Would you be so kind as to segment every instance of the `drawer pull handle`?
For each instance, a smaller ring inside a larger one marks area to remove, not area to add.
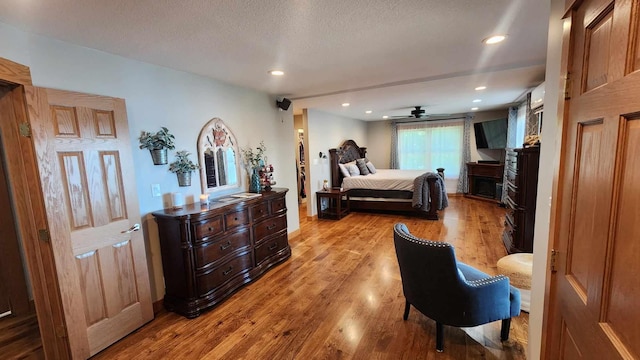
[[[275,223],[271,225],[269,225],[267,226],[267,230],[272,230],[276,228],[277,226]]]
[[[213,227],[208,227],[208,231],[212,231],[216,229]]]
[[[270,251],[276,249],[278,246],[277,242],[275,243],[274,243],[268,247],[268,251],[269,249]]]
[[[233,270],[233,266],[229,266],[229,268],[225,271],[222,272],[223,276],[226,276],[230,274]]]
[[[231,246],[231,242],[229,241],[227,241],[227,243],[220,246],[221,251],[222,250],[225,250]]]
[[[238,218],[236,217],[235,216],[234,221],[238,221]]]

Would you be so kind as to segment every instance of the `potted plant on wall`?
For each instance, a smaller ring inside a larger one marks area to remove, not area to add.
[[[140,145],[140,149],[147,149],[150,151],[154,165],[162,165],[167,164],[167,148],[172,150],[175,148],[174,143],[174,135],[172,135],[166,127],[162,127],[160,131],[153,133],[145,131],[142,131],[139,139]]]
[[[187,150],[176,151],[176,160],[169,165],[169,171],[176,173],[178,180],[178,184],[182,187],[191,185],[191,173],[195,170],[199,169],[199,166],[194,163],[188,158],[190,154]]]

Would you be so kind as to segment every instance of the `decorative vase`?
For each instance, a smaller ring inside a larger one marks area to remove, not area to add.
[[[187,172],[183,173],[176,173],[178,179],[178,183],[180,187],[192,186],[191,185],[191,172]]]
[[[150,151],[151,155],[154,165],[163,165],[167,164],[168,160],[167,159],[167,149],[165,148],[163,149],[151,149]]]
[[[252,173],[250,178],[249,191],[253,193],[260,193],[261,191],[261,186],[259,173],[258,168],[252,168]]]

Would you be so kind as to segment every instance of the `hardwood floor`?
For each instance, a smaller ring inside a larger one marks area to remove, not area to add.
[[[37,320],[35,313],[30,315],[16,317],[10,316],[0,318],[0,359],[44,359],[44,355]]]
[[[513,320],[510,341],[500,343],[500,322],[464,329],[445,326],[445,352],[435,352],[435,323],[412,308],[408,321],[402,319],[404,300],[399,272],[393,244],[392,225],[403,221],[414,235],[430,239],[447,241],[455,245],[458,259],[491,274],[496,274],[496,261],[506,254],[501,238],[504,210],[492,203],[452,196],[449,206],[438,222],[398,215],[353,213],[339,221],[325,220],[308,220],[301,215],[301,235],[290,240],[293,254],[291,258],[253,283],[240,290],[225,302],[195,319],[189,320],[181,316],[163,311],[152,322],[95,356],[96,359],[475,359],[523,359],[527,338],[528,313]]]

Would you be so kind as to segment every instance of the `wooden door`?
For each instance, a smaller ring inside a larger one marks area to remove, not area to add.
[[[571,81],[567,115],[563,127],[565,141],[562,150],[554,248],[559,252],[556,258],[557,271],[551,281],[550,317],[547,323],[545,357],[549,359],[599,359],[640,358],[640,281],[637,275],[640,271],[640,165],[640,60],[638,1],[585,0],[576,2],[577,6],[570,12],[571,34],[566,59]]]
[[[34,87],[28,98],[33,108],[31,122],[39,169],[62,296],[70,346],[74,358],[86,358],[103,349],[153,318],[147,265],[143,235],[139,228],[140,218],[135,186],[134,170],[124,100],[100,96]]]

